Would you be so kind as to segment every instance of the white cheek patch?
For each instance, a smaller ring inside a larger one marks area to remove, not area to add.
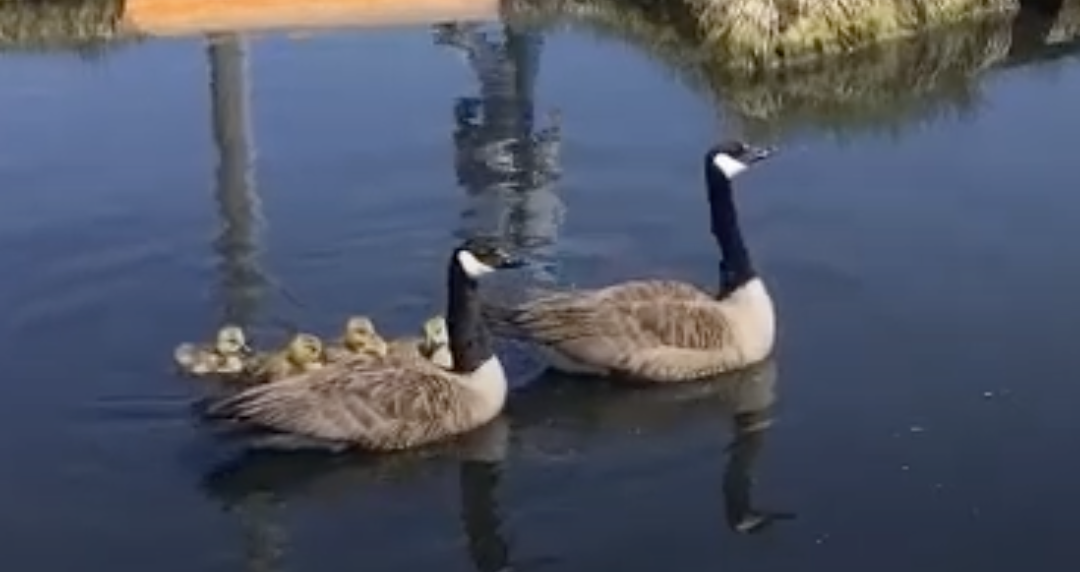
[[[746,164],[733,158],[725,153],[718,153],[714,159],[714,165],[723,172],[728,179],[732,179],[739,174],[749,168]]]
[[[466,274],[472,278],[478,278],[487,274],[493,273],[496,269],[480,261],[470,252],[464,250],[457,253],[457,259],[459,264]]]

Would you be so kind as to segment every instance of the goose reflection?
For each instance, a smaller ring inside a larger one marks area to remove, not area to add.
[[[510,569],[509,546],[502,533],[502,519],[497,500],[497,492],[502,476],[502,465],[508,451],[510,424],[503,416],[480,429],[436,447],[392,455],[374,456],[332,454],[313,449],[299,450],[286,453],[264,449],[249,449],[213,468],[202,478],[201,489],[228,511],[254,504],[280,506],[291,500],[334,499],[374,484],[392,482],[407,483],[419,480],[442,465],[437,461],[456,460],[459,465],[460,517],[467,541],[468,554],[476,569],[482,572],[493,572]],[[259,537],[246,536],[245,556],[248,569],[267,570],[265,563],[279,561],[287,545],[287,534],[264,526]]]
[[[495,40],[481,25],[472,23],[447,23],[435,25],[435,44],[451,48],[461,54],[477,81],[480,96],[461,97],[456,100],[454,108],[455,127],[453,137],[457,183],[465,190],[469,201],[458,234],[463,236],[498,235],[537,260],[538,280],[552,280],[550,256],[566,209],[555,190],[560,178],[561,115],[552,111],[547,127],[536,129],[534,118],[535,86],[543,40],[539,33],[504,27],[501,40]]]
[[[777,395],[777,368],[772,360],[752,369],[704,382],[668,387],[635,389],[608,385],[575,383],[568,378],[550,377],[515,394],[509,414],[474,432],[436,447],[392,455],[332,454],[307,450],[289,452],[249,449],[211,469],[202,479],[202,490],[226,508],[255,505],[276,506],[289,501],[337,499],[375,485],[392,483],[413,487],[430,487],[433,475],[446,468],[446,461],[457,462],[461,519],[470,559],[479,572],[508,570],[522,559],[515,559],[505,533],[498,495],[506,460],[513,458],[542,463],[580,456],[619,439],[674,439],[685,428],[701,435],[717,429],[717,422],[730,421],[733,436],[722,486],[729,526],[737,533],[758,533],[779,521],[795,517],[792,513],[762,510],[753,501],[753,473],[772,422]],[[267,562],[280,557],[288,537],[278,529],[266,528],[246,551],[252,561]]]
[[[700,435],[714,430],[716,421],[725,418],[730,422],[733,439],[727,449],[728,459],[723,479],[723,490],[728,524],[736,533],[757,533],[780,521],[794,518],[794,513],[764,510],[756,507],[752,497],[753,475],[768,432],[773,423],[777,391],[777,365],[772,359],[752,368],[696,383],[637,388],[613,385],[602,380],[584,384],[571,377],[551,374],[541,383],[528,387],[511,405],[509,412],[514,420],[515,441],[529,454],[563,459],[584,456],[591,449],[608,446],[613,439],[663,440],[686,428]]]
[[[771,418],[763,417],[760,411],[746,411],[733,414],[733,426],[734,439],[728,450],[729,458],[725,472],[723,482],[727,521],[730,527],[737,532],[753,534],[763,531],[776,522],[795,518],[795,514],[791,512],[766,510],[755,508],[752,501],[753,469],[764,446],[766,431],[771,424]]]

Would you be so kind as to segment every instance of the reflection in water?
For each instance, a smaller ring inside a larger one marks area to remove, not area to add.
[[[999,18],[957,26],[901,41],[874,46],[839,60],[826,58],[795,68],[752,73],[726,66],[724,61],[704,50],[691,28],[643,3],[608,0],[503,0],[503,18],[518,28],[541,30],[569,26],[633,45],[675,72],[680,81],[713,99],[735,129],[755,139],[825,131],[848,137],[862,132],[893,134],[919,127],[921,123],[946,116],[970,116],[981,99],[979,77],[988,69],[1005,66],[1018,59],[1027,61],[1080,51],[1080,9],[1063,7],[1050,19],[1025,12],[1015,19]],[[1069,45],[1051,45],[1069,40]]]
[[[478,430],[434,447],[392,455],[334,455],[308,450],[286,453],[265,449],[246,449],[238,456],[214,468],[203,479],[202,488],[209,495],[219,500],[226,508],[245,507],[255,504],[281,506],[286,500],[300,498],[334,498],[380,482],[421,479],[440,457],[459,461],[459,485],[461,509],[461,522],[467,538],[468,553],[478,571],[487,572],[509,569],[509,546],[502,533],[502,520],[496,495],[502,475],[502,464],[507,454],[510,426],[505,418],[500,417]],[[266,533],[255,539],[247,538],[258,550],[246,550],[247,569],[264,570],[269,556],[282,557],[286,538],[264,522],[259,525]]]
[[[1059,4],[1059,10],[1054,20],[1054,24],[1047,34],[1046,39],[1047,43],[1059,43],[1068,42],[1080,35],[1080,3],[1073,0],[1067,0]]]
[[[251,139],[249,121],[246,58],[243,43],[234,33],[210,37],[206,53],[210,64],[210,80],[213,136],[219,159],[216,170],[215,199],[218,205],[221,229],[213,245],[220,257],[219,268],[221,275],[220,294],[223,300],[223,321],[249,327],[255,319],[265,281],[258,265],[258,249],[257,236],[260,223],[260,207],[252,179]]]
[[[550,463],[553,458],[567,458],[565,450],[572,450],[571,462],[590,463],[589,456],[581,454],[594,447],[618,447],[626,441],[649,440],[667,450],[687,437],[687,432],[709,435],[720,419],[730,420],[734,437],[722,483],[728,521],[736,533],[761,532],[774,522],[793,517],[790,513],[762,511],[752,501],[752,476],[773,419],[777,393],[777,365],[772,361],[707,382],[636,389],[553,377],[523,389],[511,398],[511,417],[501,417],[481,429],[438,446],[392,455],[333,455],[307,450],[286,453],[263,449],[247,449],[208,472],[201,483],[204,491],[227,507],[246,506],[256,502],[268,507],[302,499],[336,499],[389,482],[428,489],[421,481],[431,478],[448,458],[459,463],[461,515],[469,556],[477,571],[490,572],[510,569],[516,563],[503,529],[504,518],[497,495],[501,483],[503,462],[512,454],[529,462]],[[265,562],[269,553],[280,558],[284,537],[271,528],[258,540],[269,545],[246,552],[254,561]],[[553,455],[553,441],[561,442],[562,455]],[[633,451],[650,450],[633,446]]]
[[[466,535],[470,559],[479,572],[496,572],[510,569],[510,547],[503,533],[503,521],[497,496],[503,473],[503,462],[506,458],[510,434],[510,426],[505,417],[501,417],[477,433],[466,437],[467,446],[460,466],[459,479],[462,524]]]
[[[767,430],[771,423],[771,414],[763,415],[767,411],[752,410],[734,413],[733,418],[734,439],[729,449],[729,459],[724,476],[724,495],[726,506],[726,514],[729,525],[736,531],[742,533],[756,533],[765,530],[775,522],[794,518],[794,513],[761,510],[754,507],[752,500],[753,469],[764,446]]]
[[[509,408],[515,423],[514,438],[524,448],[548,458],[577,458],[587,455],[588,449],[610,447],[612,439],[650,439],[663,440],[685,428],[692,427],[705,434],[718,417],[728,417],[733,435],[723,486],[728,522],[736,532],[757,532],[777,521],[793,518],[794,514],[759,510],[752,501],[752,474],[774,417],[777,394],[778,371],[775,361],[770,360],[752,368],[718,377],[709,381],[658,387],[628,388],[599,380],[583,383],[573,378],[553,375],[548,382],[525,388]]]
[[[282,570],[289,537],[287,530],[279,521],[279,516],[282,509],[281,503],[271,494],[252,494],[242,502],[227,508],[228,512],[235,515],[242,529],[244,569],[251,572],[262,572]]]
[[[479,97],[461,97],[455,104],[455,166],[458,184],[465,189],[470,204],[463,214],[462,236],[493,235],[502,237],[537,259],[541,280],[551,281],[552,252],[565,209],[554,189],[560,178],[559,154],[561,129],[559,113],[553,113],[548,127],[534,131],[534,92],[543,40],[539,33],[518,31],[510,27],[504,27],[502,41],[495,41],[476,23],[449,23],[435,26],[435,43],[457,49],[473,71],[479,85]]]
[[[216,171],[214,196],[218,206],[221,228],[212,246],[219,256],[220,283],[219,288],[223,309],[222,321],[249,328],[256,319],[264,287],[264,279],[258,265],[258,227],[260,223],[260,205],[252,179],[251,136],[249,126],[249,99],[245,48],[241,39],[235,34],[222,34],[208,38],[207,55],[209,63],[213,137],[219,158]],[[243,530],[246,568],[254,572],[281,569],[282,546],[286,541],[286,531],[276,521],[277,503],[272,495],[253,494],[230,509],[236,515]]]
[[[495,463],[467,461],[461,464],[460,478],[462,510],[461,516],[468,543],[469,554],[476,569],[480,572],[496,572],[509,569],[509,546],[501,533],[502,523],[496,494],[502,477],[501,465]]]

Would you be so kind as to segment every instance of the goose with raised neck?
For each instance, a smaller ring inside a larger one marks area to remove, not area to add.
[[[713,294],[695,285],[668,279],[640,279],[600,288],[544,293],[523,303],[511,307],[488,304],[483,311],[495,334],[532,342],[546,355],[552,367],[569,374],[584,374],[651,383],[666,383],[696,380],[759,363],[771,354],[775,339],[775,317],[772,301],[754,266],[740,227],[733,189],[734,178],[773,154],[772,149],[753,146],[739,141],[731,141],[709,148],[704,155],[705,179],[712,232],[721,251],[721,290]]]

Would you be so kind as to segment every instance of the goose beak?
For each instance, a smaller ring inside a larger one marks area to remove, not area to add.
[[[501,269],[507,269],[520,268],[526,266],[526,261],[522,258],[507,254],[504,253],[497,262],[497,267]]]
[[[464,247],[481,263],[493,269],[507,269],[525,266],[525,260],[511,253],[496,240],[489,238],[476,238],[468,240]]]
[[[746,145],[745,150],[738,159],[747,165],[751,165],[768,158],[774,154],[778,149],[774,146],[755,147],[757,146]]]

